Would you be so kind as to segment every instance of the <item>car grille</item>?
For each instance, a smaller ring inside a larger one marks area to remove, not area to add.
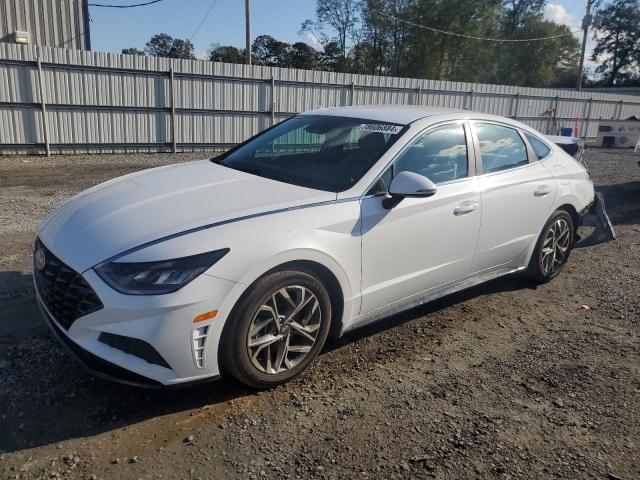
[[[35,244],[34,253],[39,249],[43,251],[45,258],[44,266],[39,270],[34,261],[34,277],[40,298],[50,313],[63,328],[68,329],[77,318],[102,309],[103,305],[95,292],[82,276],[68,266],[49,251],[38,238]]]

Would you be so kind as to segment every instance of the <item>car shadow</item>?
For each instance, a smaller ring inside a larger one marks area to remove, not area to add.
[[[138,423],[148,419],[221,403],[246,396],[253,396],[255,392],[226,377],[219,381],[175,390],[148,390],[112,383],[92,376],[85,371],[58,342],[40,317],[29,275],[21,272],[0,272],[0,386],[0,451],[12,452],[71,439],[91,436]],[[495,280],[406,311],[352,332],[337,340],[329,342],[324,351],[330,351],[372,335],[478,296],[533,287],[531,283],[516,275]],[[20,285],[12,295],[9,285]]]
[[[637,180],[628,182],[616,184],[595,186],[596,191],[602,193],[604,197],[607,212],[613,225],[623,225],[638,224],[640,221],[640,180]]]
[[[327,346],[326,350],[333,350],[362,339],[385,331],[411,321],[443,310],[471,299],[492,294],[528,289],[536,289],[537,285],[522,274],[517,273],[498,278],[476,286],[450,294],[438,299],[374,322],[347,333],[340,338],[333,341]]]

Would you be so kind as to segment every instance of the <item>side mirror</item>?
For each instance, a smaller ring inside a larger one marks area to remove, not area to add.
[[[397,174],[393,179],[389,187],[389,194],[394,197],[426,197],[434,195],[436,193],[437,189],[436,185],[426,177],[417,173],[408,171],[404,171]]]
[[[426,177],[414,172],[404,171],[397,174],[393,179],[389,187],[389,196],[383,200],[382,206],[387,209],[392,209],[402,201],[406,197],[426,197],[434,195],[437,190],[436,185]]]

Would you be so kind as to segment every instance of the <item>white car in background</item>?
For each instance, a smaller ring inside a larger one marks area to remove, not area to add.
[[[39,227],[34,252],[34,275],[38,301],[50,326],[77,358],[97,374],[131,384],[151,386],[181,385],[217,378],[224,370],[251,387],[265,388],[284,382],[306,369],[320,352],[330,332],[339,335],[402,310],[503,275],[526,269],[537,282],[545,282],[559,274],[573,247],[583,213],[601,207],[586,168],[530,127],[506,118],[466,111],[447,111],[429,108],[371,106],[325,109],[297,115],[261,133],[217,158],[142,171],[103,183],[71,199],[48,216]]]

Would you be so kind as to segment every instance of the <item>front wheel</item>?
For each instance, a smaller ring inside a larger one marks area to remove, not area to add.
[[[557,210],[546,223],[538,240],[528,267],[528,273],[537,283],[544,283],[549,281],[558,275],[566,263],[573,247],[575,230],[573,219],[569,213],[563,210]]]
[[[239,381],[253,388],[269,388],[285,382],[302,372],[312,363],[324,345],[330,328],[331,314],[331,303],[327,290],[320,280],[310,273],[302,271],[279,271],[265,276],[250,287],[229,319],[221,340],[221,361],[224,368]]]

